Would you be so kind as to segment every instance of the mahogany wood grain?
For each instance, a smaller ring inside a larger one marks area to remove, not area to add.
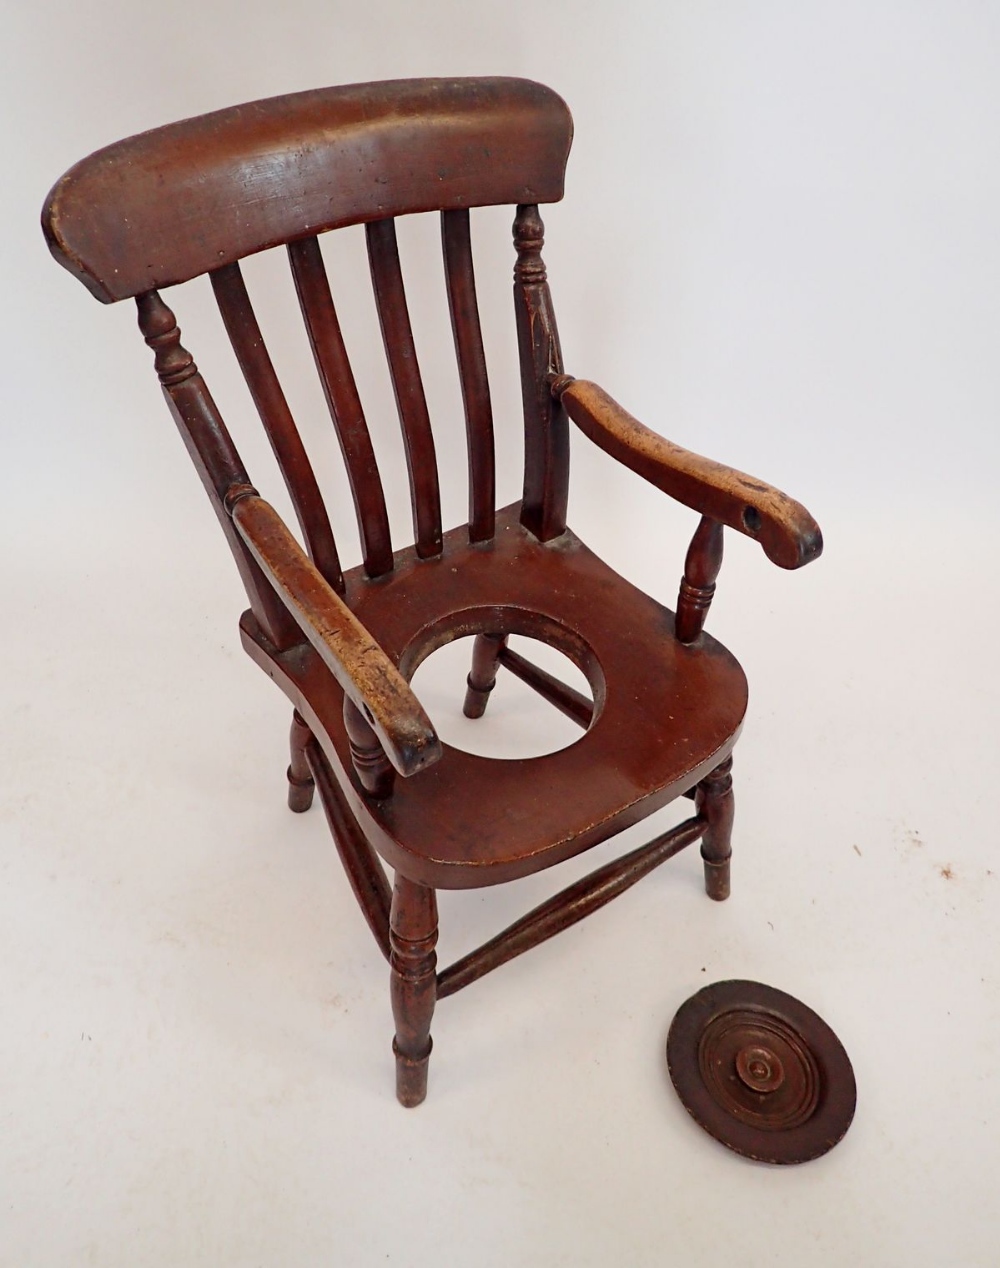
[[[343,577],[327,511],[314,473],[268,352],[238,262],[211,273],[211,282],[225,327],[282,474],[310,555],[318,569],[335,590],[343,592]]]
[[[364,413],[342,335],[318,241],[311,237],[289,244],[288,251],[294,281],[315,361],[343,455],[354,500],[366,571],[369,576],[379,576],[392,568],[392,550],[387,512],[382,485]]]
[[[345,225],[414,212],[562,199],[565,166],[572,138],[572,120],[563,100],[549,88],[518,78],[406,80],[332,87],[252,102],[162,127],[101,149],[71,168],[52,189],[43,210],[43,227],[52,254],[102,301],[111,302],[185,281],[269,247]]]
[[[569,462],[568,424],[560,399],[551,392],[551,378],[562,375],[562,354],[542,251],[545,230],[536,203],[518,207],[513,229],[517,260],[514,271],[514,299],[519,351],[525,434],[525,471],[521,522],[545,543],[565,531],[568,500]]]
[[[493,414],[476,291],[471,242],[470,219],[468,209],[441,212],[442,239],[449,307],[460,377],[467,432],[469,480],[469,537],[472,542],[487,541],[493,536],[495,517],[495,464]]]
[[[759,542],[768,558],[783,568],[794,569],[818,557],[823,549],[819,527],[803,506],[771,486],[724,465],[685,450],[645,427],[595,384],[554,375],[552,384],[570,417],[591,440],[618,461],[682,503]]]
[[[402,431],[410,488],[416,551],[421,558],[429,558],[440,553],[442,532],[440,494],[433,436],[411,328],[398,252],[394,220],[371,221],[366,227],[367,244],[376,305]]]

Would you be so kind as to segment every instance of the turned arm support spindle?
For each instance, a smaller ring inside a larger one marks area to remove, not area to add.
[[[723,525],[708,516],[702,516],[691,542],[686,556],[684,574],[680,584],[676,615],[676,637],[683,645],[695,642],[701,633],[716,589],[716,582],[723,560]]]
[[[389,796],[393,789],[395,772],[373,728],[368,722],[359,708],[349,696],[345,695],[343,712],[345,729],[348,736],[353,766],[360,783],[370,796],[379,799]]]

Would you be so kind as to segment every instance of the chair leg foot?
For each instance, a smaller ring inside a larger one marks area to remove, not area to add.
[[[438,934],[436,895],[434,890],[417,884],[397,874],[393,892],[390,922],[391,969],[390,992],[396,1031],[393,1043],[396,1065],[396,1091],[399,1102],[406,1107],[416,1107],[426,1098],[428,1066],[432,1045],[430,1027],[436,1001],[436,945]]]
[[[717,862],[703,858],[706,894],[715,901],[723,901],[729,897],[731,892],[730,869],[730,858]]]
[[[704,867],[706,894],[715,901],[723,901],[730,896],[731,837],[734,817],[734,801],[731,775],[732,759],[730,756],[698,784],[695,798],[697,811],[708,821],[702,840],[701,851]]]
[[[467,690],[463,710],[465,716],[471,719],[481,718],[484,714],[490,693],[495,686],[499,654],[507,643],[507,635],[480,634],[475,637],[473,652],[472,667],[467,679]]]
[[[428,1046],[426,1055],[421,1058],[410,1058],[400,1051],[397,1040],[393,1039],[393,1051],[395,1056],[396,1076],[396,1096],[400,1104],[407,1108],[413,1108],[421,1104],[426,1098],[428,1082],[428,1070],[430,1053],[433,1046],[432,1040],[428,1037]]]
[[[296,709],[293,713],[290,737],[291,762],[287,771],[288,787],[288,805],[293,812],[301,813],[309,809],[313,801],[314,789],[314,781],[305,757],[305,748],[312,736],[307,725]]]

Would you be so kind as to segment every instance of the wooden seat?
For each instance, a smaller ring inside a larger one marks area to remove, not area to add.
[[[738,664],[722,646],[705,635],[694,648],[674,639],[672,613],[618,577],[568,531],[553,549],[519,525],[517,505],[497,514],[497,534],[489,549],[470,545],[461,529],[446,535],[444,552],[429,564],[404,551],[387,582],[373,585],[356,573],[347,589],[354,610],[408,679],[422,659],[451,638],[480,633],[530,634],[558,647],[579,665],[591,683],[597,714],[581,739],[567,748],[532,759],[496,761],[445,746],[442,758],[419,778],[397,782],[391,797],[371,802],[348,784],[352,809],[383,858],[422,883],[438,888],[467,888],[509,880],[581,852],[692,788],[727,756],[740,729],[746,702],[746,681]],[[243,622],[244,642],[253,657],[276,671],[315,734],[329,734],[343,767],[350,768],[349,744],[343,723],[343,694],[311,648],[272,656],[261,644],[251,621]]]
[[[434,1003],[590,913],[699,838],[709,896],[727,897],[733,809],[731,755],[746,709],[746,680],[735,659],[703,630],[721,562],[724,526],[755,539],[779,566],[796,568],[821,553],[820,531],[803,507],[767,485],[681,449],[638,423],[598,387],[565,374],[543,259],[539,204],[560,199],[573,126],[564,103],[547,88],[516,79],[401,81],[322,90],[258,102],[169,126],[106,148],[71,169],[49,195],[42,222],[54,256],[104,302],[134,297],[165,396],[222,524],[251,600],[240,624],[244,647],[294,703],[288,804],[303,812],[317,787],[351,886],[391,969],[398,1099],[410,1106],[424,1099]],[[675,615],[613,572],[566,527],[570,419],[605,452],[700,515],[687,555]],[[248,254],[284,245],[354,498],[364,562],[344,573],[318,483],[261,333],[238,262]],[[396,241],[395,216],[440,212],[447,294],[466,416],[470,501],[468,522],[444,533],[433,430],[416,357]],[[414,544],[393,549],[383,488],[320,249],[318,234],[364,222],[373,283],[410,480]],[[582,726],[580,739],[565,749],[532,759],[496,761],[445,746],[408,683],[420,663],[441,645],[475,635],[465,712],[481,717],[501,668],[519,677]],[[524,406],[525,475],[522,501],[496,511],[493,421],[471,254],[470,207],[514,203],[514,292]],[[436,889],[493,885],[550,867],[606,839],[683,794],[695,801],[685,822],[579,881],[449,968],[438,972]],[[295,508],[304,547],[254,487],[160,290],[208,273],[222,317]],[[509,634],[531,635],[563,651],[587,676],[591,699],[557,681],[507,646]],[[395,869],[391,888],[381,861]]]

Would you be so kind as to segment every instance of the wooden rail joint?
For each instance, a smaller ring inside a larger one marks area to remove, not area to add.
[[[223,499],[223,505],[228,515],[232,518],[237,503],[248,497],[260,497],[259,491],[249,483],[234,483],[227,489]]]
[[[136,296],[137,316],[139,327],[146,343],[154,353],[154,366],[163,388],[169,389],[177,386],[199,373],[193,357],[181,343],[181,334],[173,312],[155,289]]]

